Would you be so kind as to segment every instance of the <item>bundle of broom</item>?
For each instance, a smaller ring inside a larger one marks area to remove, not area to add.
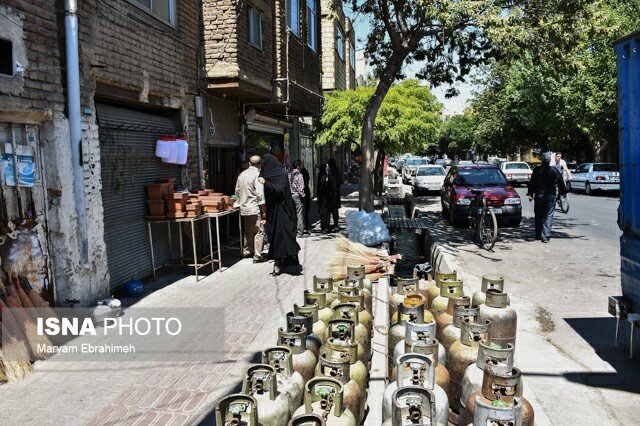
[[[330,258],[328,264],[328,268],[331,272],[334,279],[339,280],[346,278],[346,270],[347,266],[356,266],[363,265],[365,268],[366,277],[373,282],[377,281],[381,277],[386,273],[390,264],[395,262],[403,257],[400,255],[391,255],[365,246],[359,243],[353,242],[342,236],[338,236],[334,239],[335,249]]]
[[[32,368],[29,358],[29,351],[26,344],[26,338],[13,314],[6,305],[4,296],[0,294],[0,316],[3,320],[0,324],[2,332],[2,338],[0,348],[0,381],[4,380],[10,382],[22,380],[32,373]]]

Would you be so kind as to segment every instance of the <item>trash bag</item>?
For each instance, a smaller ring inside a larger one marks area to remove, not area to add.
[[[379,214],[374,212],[368,213],[363,210],[358,211],[349,211],[345,213],[346,229],[347,233],[350,240],[369,246],[375,246],[391,240],[389,232],[382,218]]]

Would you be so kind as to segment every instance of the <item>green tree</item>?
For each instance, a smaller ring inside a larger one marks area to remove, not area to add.
[[[472,148],[478,148],[478,144],[476,134],[476,122],[475,115],[472,109],[466,109],[462,115],[457,115],[450,118],[447,122],[443,123],[440,134],[439,141],[440,149],[450,155],[454,153],[461,153]]]
[[[381,173],[382,160],[385,154],[424,151],[436,145],[442,105],[436,99],[427,86],[422,86],[416,79],[409,79],[393,85],[381,105],[375,122],[373,143],[378,155],[375,170],[377,178],[376,193],[381,190]],[[351,144],[360,142],[361,126],[369,100],[376,89],[372,86],[363,86],[354,90],[346,91],[336,91],[326,95],[322,118],[317,122],[316,135],[316,142],[320,145],[331,143]]]

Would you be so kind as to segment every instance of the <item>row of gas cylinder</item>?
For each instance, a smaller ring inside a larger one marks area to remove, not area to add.
[[[455,273],[437,273],[433,282],[413,278],[395,278],[395,292],[389,295],[389,312],[394,312],[388,334],[390,382],[385,391],[382,418],[394,426],[415,424],[428,425],[497,425],[526,426],[534,424],[534,411],[522,394],[522,380],[520,370],[514,366],[514,352],[516,343],[517,313],[510,305],[509,296],[504,291],[504,279],[483,277],[481,290],[474,293],[471,298],[465,294],[463,283]]]
[[[313,291],[304,291],[303,305],[294,304],[292,311],[286,314],[286,327],[279,328],[276,346],[265,349],[262,353],[262,363],[253,365],[248,368],[243,378],[242,393],[230,395],[220,400],[216,407],[216,420],[218,425],[267,426],[303,425],[354,426],[362,424],[365,416],[369,366],[371,355],[371,339],[373,328],[372,305],[372,283],[365,279],[365,267],[347,267],[347,279],[335,283],[331,277],[313,277]]]

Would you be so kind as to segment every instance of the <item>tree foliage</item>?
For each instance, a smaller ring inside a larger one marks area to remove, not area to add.
[[[393,85],[382,103],[376,119],[374,131],[374,143],[376,150],[388,153],[398,153],[424,151],[436,144],[440,117],[439,111],[442,107],[427,86],[421,86],[417,80],[411,79]],[[368,102],[375,90],[374,86],[362,86],[354,90],[333,92],[326,95],[323,113],[316,129],[316,143],[320,145],[331,143],[360,143],[361,125]]]

